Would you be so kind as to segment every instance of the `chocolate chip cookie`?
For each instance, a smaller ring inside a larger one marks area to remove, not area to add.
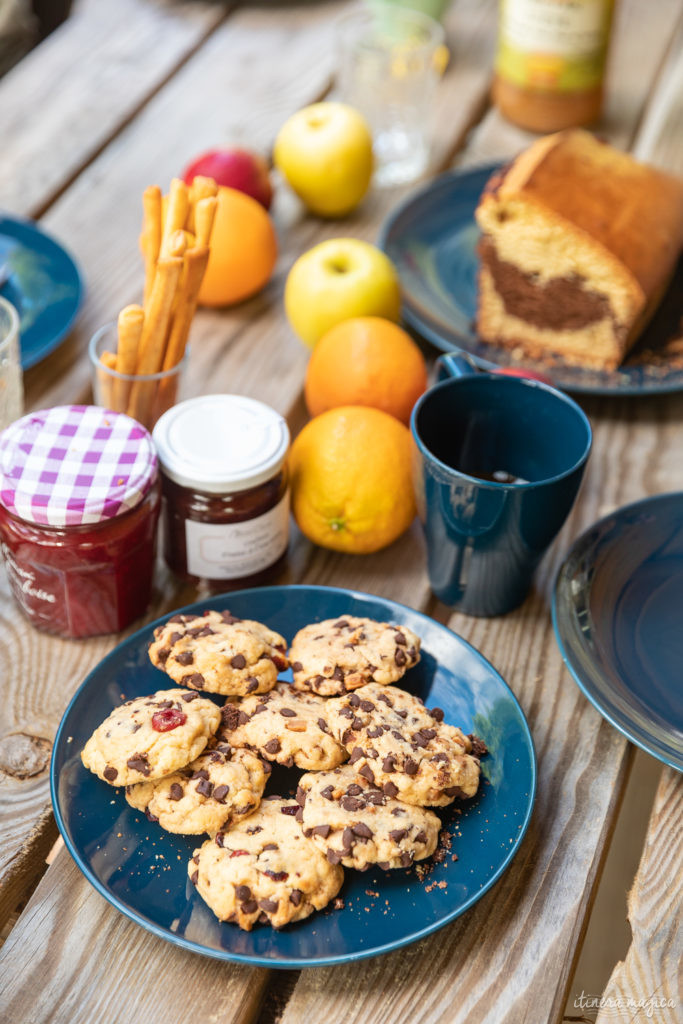
[[[153,664],[163,670],[179,685],[199,690],[227,695],[243,695],[268,692],[275,685],[278,672],[288,668],[285,639],[259,622],[238,619],[227,612],[208,611],[201,615],[176,615],[154,630],[154,639],[149,649],[149,656]]]
[[[405,626],[378,622],[367,618],[344,616],[305,626],[296,634],[289,653],[295,688],[328,696],[340,695],[369,683],[392,684],[401,678],[405,672],[419,661],[420,638]]]
[[[219,743],[207,750],[187,766],[159,780],[141,783],[126,787],[126,799],[131,806],[146,813],[150,820],[156,820],[162,828],[173,833],[188,834],[215,833],[230,826],[253,813],[259,805],[270,769],[252,752],[245,750],[232,750],[228,744]]]
[[[294,765],[306,770],[332,769],[349,757],[344,748],[331,734],[325,718],[328,701],[323,698],[295,691],[290,684],[279,682],[269,693],[245,698],[238,702],[226,704],[223,710],[223,723],[219,735],[235,747],[247,747],[258,752],[261,757],[290,767]]]
[[[387,796],[421,806],[444,806],[457,797],[471,797],[477,792],[480,770],[479,761],[472,753],[472,743],[460,730],[443,722],[443,712],[437,708],[428,710],[420,699],[395,687],[388,688],[372,683],[350,694],[329,702],[328,719],[332,733],[350,752],[349,764],[371,784],[379,786]]]
[[[280,797],[265,798],[255,813],[226,832],[220,832],[197,849],[188,865],[188,875],[201,896],[220,920],[234,922],[247,931],[257,922],[270,923],[275,929],[307,917],[315,910],[322,909],[338,893],[343,881],[343,869],[338,865],[333,865],[311,840],[305,837],[295,816],[299,808],[297,803]]]
[[[300,779],[296,798],[302,809],[301,822],[304,832],[325,854],[329,862],[364,871],[373,863],[385,869],[410,867],[413,862],[430,856],[436,849],[441,823],[436,814],[421,807],[410,805],[389,797],[379,788],[356,774],[355,769],[346,765],[333,771],[310,773]]]
[[[158,779],[184,767],[201,754],[221,722],[221,712],[213,702],[192,691],[180,691],[176,688],[137,698],[114,709],[109,716],[95,731],[87,742],[81,754],[84,766],[105,781],[115,786],[131,784]]]

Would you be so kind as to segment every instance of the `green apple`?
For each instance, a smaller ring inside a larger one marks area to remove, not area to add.
[[[296,194],[313,213],[326,217],[338,217],[347,214],[359,204],[369,188],[373,170],[372,137],[366,121],[353,107],[337,102],[320,102],[302,109],[289,118],[282,127],[276,139],[273,154],[275,164]]]
[[[400,311],[400,284],[394,265],[382,251],[367,242],[350,238],[338,238],[324,241],[302,255],[291,268],[285,286],[285,310],[292,329],[312,349],[324,334],[337,323],[357,316],[380,316],[398,322]]]

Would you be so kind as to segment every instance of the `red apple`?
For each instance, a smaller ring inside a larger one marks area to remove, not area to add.
[[[239,148],[231,149],[207,150],[190,163],[184,171],[182,177],[187,184],[191,184],[195,176],[199,175],[213,178],[218,185],[232,188],[247,194],[260,203],[266,210],[270,208],[273,192],[267,163],[262,156]]]

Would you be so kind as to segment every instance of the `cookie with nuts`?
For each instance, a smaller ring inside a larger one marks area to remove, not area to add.
[[[366,618],[343,616],[306,626],[297,633],[292,643],[289,655],[295,688],[327,696],[339,695],[372,682],[388,685],[396,682],[419,661],[420,638],[406,626],[379,622]]]
[[[472,741],[457,728],[444,723],[441,709],[428,710],[420,699],[398,688],[370,684],[329,703],[328,718],[332,732],[350,754],[349,764],[369,783],[380,787],[388,797],[423,806],[445,806],[458,797],[471,797],[477,792],[480,772],[479,759],[473,755]]]
[[[324,907],[336,896],[343,882],[343,868],[333,865],[311,840],[305,836],[295,816],[299,808],[298,803],[279,797],[265,798],[255,813],[226,832],[220,832],[197,849],[188,865],[188,874],[200,895],[220,920],[237,923],[242,929],[249,930],[257,923],[269,923],[276,929],[305,918]]]
[[[233,750],[228,744],[220,742],[213,745],[187,766],[159,780],[140,783],[126,787],[126,799],[131,806],[146,813],[150,820],[157,821],[162,828],[172,833],[189,834],[214,833],[228,828],[251,814],[258,808],[271,769],[249,750]]]
[[[154,630],[154,639],[149,648],[149,655],[153,664],[164,671],[179,685],[199,690],[227,695],[243,695],[268,692],[276,684],[278,673],[288,667],[285,639],[259,622],[239,619],[228,612],[208,611],[201,615],[175,615]]]
[[[94,732],[85,745],[81,755],[84,766],[105,781],[115,786],[132,784],[159,779],[187,765],[201,754],[221,723],[221,711],[211,700],[200,697],[195,691],[181,691],[177,689],[158,692],[131,700],[114,709],[108,717]]]
[[[279,681],[272,690],[265,694],[227,703],[223,710],[223,723],[220,730],[220,737],[235,747],[245,747],[255,751],[264,759],[290,767],[294,765],[305,770],[318,770],[334,768],[348,758],[346,750],[331,734],[326,719],[328,701],[312,694],[298,692],[289,684]]]
[[[375,863],[385,869],[410,867],[413,862],[431,856],[436,849],[441,823],[439,818],[431,811],[390,798],[382,790],[356,774],[354,768],[346,765],[333,771],[307,773],[300,779],[296,797],[302,809],[301,822],[304,832],[321,850],[330,862],[363,871]]]

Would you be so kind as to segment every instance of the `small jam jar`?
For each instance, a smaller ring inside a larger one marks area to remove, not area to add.
[[[160,487],[156,457],[150,434],[132,418],[93,406],[62,406],[23,416],[0,435],[0,538],[13,596],[34,626],[44,631],[74,638],[118,632],[144,613],[149,600],[154,564],[155,536],[160,507]]]
[[[239,395],[208,395],[182,402],[168,410],[156,424],[153,435],[161,467],[164,553],[167,564],[179,576],[188,581],[229,582],[231,586],[255,585],[266,580],[268,571],[285,555],[289,537],[289,492],[286,462],[290,436],[286,422],[277,412],[261,402]]]

